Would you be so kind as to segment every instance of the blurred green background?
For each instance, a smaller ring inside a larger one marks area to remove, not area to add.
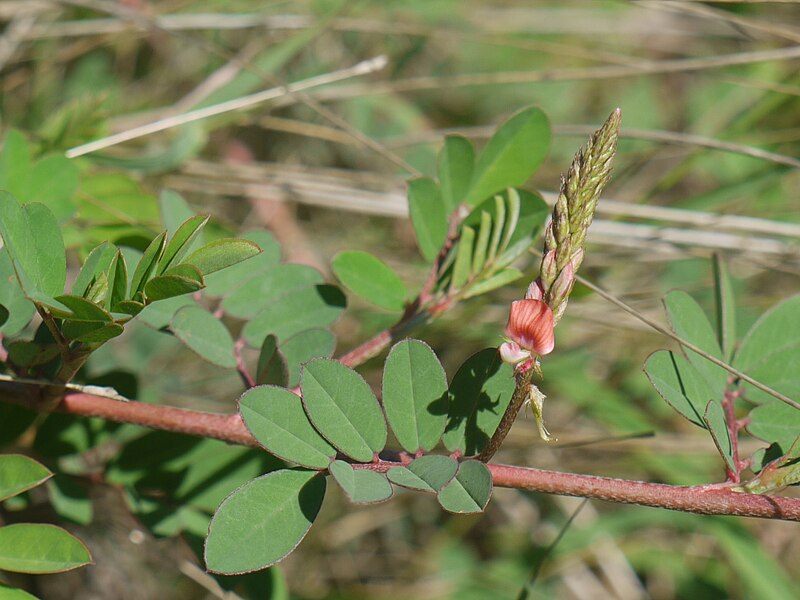
[[[105,237],[144,239],[160,230],[156,195],[165,187],[181,192],[195,212],[211,212],[218,235],[267,227],[282,244],[286,261],[310,263],[329,275],[329,258],[340,249],[363,249],[375,253],[415,285],[426,277],[405,212],[405,171],[320,113],[328,110],[424,174],[434,174],[436,153],[446,133],[462,132],[480,145],[500,121],[524,105],[540,104],[555,130],[551,155],[527,187],[553,193],[577,148],[617,105],[623,110],[623,130],[611,183],[599,205],[582,274],[662,323],[661,295],[674,288],[687,290],[711,312],[713,301],[710,255],[720,251],[734,276],[741,333],[768,307],[800,290],[800,4],[794,2],[538,1],[283,2],[168,0],[0,2],[0,107],[3,127],[24,132],[35,158],[190,110],[344,68],[381,54],[390,60],[384,70],[306,92],[125,142],[79,159],[80,181],[64,192],[79,209],[65,224],[65,236],[76,257]],[[385,505],[354,508],[332,487],[318,522],[300,548],[270,574],[222,582],[244,598],[515,598],[538,568],[532,599],[800,598],[800,524],[707,517],[589,501],[550,554],[546,551],[581,501],[498,488],[485,514],[459,518],[442,512],[432,497],[403,493]],[[657,396],[640,369],[646,356],[670,342],[590,292],[579,288],[558,331],[556,351],[544,363],[547,424],[559,442],[540,442],[532,418],[521,416],[497,460],[506,463],[678,484],[721,482],[725,472],[708,436],[683,421]],[[92,456],[113,475],[77,478],[72,530],[89,543],[98,564],[71,574],[12,580],[47,598],[232,598],[196,565],[197,534],[160,538],[131,513],[125,466],[108,443]],[[134,362],[146,377],[130,377],[130,397],[207,410],[231,412],[242,387],[234,374],[202,364],[171,338],[140,325],[93,357],[88,374],[110,376]],[[509,303],[525,290],[522,282],[459,305],[413,335],[431,343],[451,376],[468,354],[499,342]],[[395,319],[355,300],[334,327],[340,355]],[[126,434],[140,443],[127,453],[151,453],[161,438],[125,428],[102,439],[122,445]],[[214,446],[185,455],[150,457],[154,464],[213,460]],[[381,357],[360,368],[368,381],[379,386]],[[538,260],[531,255],[520,267],[535,278]],[[154,479],[148,490],[172,489],[179,484]],[[752,452],[760,442],[747,437],[742,445]],[[62,452],[37,445],[40,457]]]

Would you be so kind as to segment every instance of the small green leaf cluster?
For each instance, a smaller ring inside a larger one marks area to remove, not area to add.
[[[13,331],[22,328],[33,315],[32,306],[41,314],[44,322],[37,339],[32,342],[19,342],[9,348],[10,362],[22,372],[48,362],[60,353],[64,370],[72,360],[76,363],[62,382],[69,380],[91,350],[122,333],[125,324],[153,303],[192,293],[205,287],[205,277],[256,255],[262,251],[253,241],[237,239],[219,239],[192,250],[192,244],[208,221],[208,216],[193,216],[182,224],[168,240],[166,231],[157,236],[140,256],[130,275],[124,251],[110,242],[103,242],[89,253],[69,293],[64,293],[67,269],[64,243],[56,218],[47,206],[40,203],[20,204],[9,192],[0,192],[0,234],[5,245],[0,252],[0,273],[7,283],[3,292],[2,326],[13,322]]]
[[[742,471],[748,467],[759,476],[742,486],[749,491],[763,492],[800,482],[800,468],[795,464],[800,457],[800,411],[748,383],[739,380],[721,367],[689,349],[684,352],[661,350],[649,356],[644,367],[645,373],[660,396],[691,423],[708,430],[724,462],[730,482],[739,483]],[[705,352],[778,392],[791,397],[800,397],[800,389],[794,368],[800,361],[800,295],[787,299],[767,311],[751,328],[740,343],[736,344],[736,314],[731,282],[723,263],[717,261],[716,268],[717,328],[713,326],[697,302],[683,291],[672,291],[663,300],[673,332]],[[770,444],[768,448],[759,450],[747,460],[738,455],[738,436],[741,429]]]
[[[339,362],[325,358],[314,359],[302,366],[301,397],[281,386],[263,385],[249,389],[239,400],[240,416],[256,440],[270,453],[297,467],[274,471],[253,480],[231,493],[220,505],[211,522],[204,555],[210,571],[226,574],[242,573],[265,568],[281,560],[299,544],[318,514],[326,491],[326,471],[355,505],[387,501],[393,494],[393,486],[435,494],[442,508],[453,513],[481,513],[493,492],[491,474],[484,463],[466,458],[481,452],[496,429],[515,389],[511,367],[503,363],[493,347],[475,354],[464,363],[448,385],[446,374],[433,350],[423,342],[409,339],[395,344],[384,364],[381,403],[361,375]],[[402,450],[386,450],[390,429]],[[429,454],[441,443],[450,455]]]
[[[92,557],[84,544],[63,528],[51,524],[31,523],[16,523],[0,527],[0,570],[32,574],[57,573],[71,570],[92,563]],[[52,472],[36,461],[26,456],[15,454],[0,455],[0,502],[16,496],[45,482],[53,476]],[[15,598],[33,598],[20,590],[0,583],[0,596]]]
[[[439,155],[437,178],[422,177],[411,180],[408,185],[409,212],[420,252],[427,263],[435,263],[436,272],[435,292],[451,298],[465,298],[485,293],[522,278],[522,273],[510,265],[527,250],[546,220],[549,209],[539,194],[517,188],[526,182],[546,157],[550,143],[550,125],[544,113],[538,107],[528,107],[513,115],[499,127],[477,158],[472,144],[467,138],[456,135],[447,137]],[[336,256],[332,262],[334,273],[347,290],[377,306],[390,311],[403,311],[409,296],[402,279],[385,263],[365,252],[347,251]]]

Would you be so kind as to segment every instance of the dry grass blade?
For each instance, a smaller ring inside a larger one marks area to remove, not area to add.
[[[720,140],[706,136],[674,131],[626,128],[620,130],[619,137],[623,139],[632,139],[665,143],[670,144],[694,146],[761,159],[770,162],[800,169],[800,159],[785,155],[764,150],[753,146]],[[382,140],[387,148],[401,148],[418,144],[438,144],[447,135],[461,135],[475,139],[488,139],[497,128],[493,126],[468,127],[429,130],[388,138]],[[261,117],[255,123],[265,128],[343,144],[353,144],[353,139],[333,128],[319,125],[312,125],[293,119],[270,117]],[[582,136],[589,135],[598,128],[593,125],[553,125],[552,130],[555,135]],[[750,82],[738,80],[737,83],[748,86]],[[800,94],[800,89],[794,89],[795,93]]]
[[[569,529],[574,521],[589,502],[588,498],[584,498],[572,513],[559,531],[557,535],[541,556],[535,563],[528,580],[523,588],[517,597],[517,600],[527,600],[535,585],[544,563],[552,553],[555,548]]]
[[[2,37],[0,37],[0,71],[2,71],[6,64],[14,55],[23,41],[26,35],[32,28],[36,21],[36,14],[32,12],[26,12],[13,18],[4,31]]]
[[[303,204],[372,215],[406,218],[408,213],[402,180],[388,178],[384,175],[316,169],[312,170],[276,164],[222,165],[205,161],[189,161],[181,174],[169,176],[166,183],[177,190],[193,193],[257,197],[296,201]],[[590,242],[622,247],[647,247],[649,252],[669,258],[682,248],[705,248],[738,252],[745,248],[754,255],[761,255],[771,260],[798,261],[797,245],[781,237],[800,238],[800,224],[796,224],[737,215],[725,215],[667,207],[638,205],[605,198],[598,204],[597,215],[655,220],[683,225],[687,227],[669,227],[595,219],[590,235]],[[553,202],[556,193],[542,192],[546,201]]]
[[[752,146],[719,140],[705,136],[676,132],[655,130],[633,129],[625,129],[620,134],[620,138],[643,140],[693,146],[710,149],[757,158],[770,162],[800,169],[800,159],[763,150]],[[574,135],[586,135],[592,131],[591,126],[558,126],[553,129],[557,134]]]
[[[739,16],[723,10],[701,5],[694,5],[685,1],[675,1],[665,2],[660,0],[640,2],[641,4],[661,10],[671,11],[690,14],[730,24],[745,31],[758,32],[764,33],[796,43],[800,41],[800,30],[789,26],[760,21],[750,18]]]
[[[773,61],[787,61],[800,58],[800,45],[777,49],[715,55],[707,57],[643,62],[633,66],[608,66],[589,68],[574,68],[538,71],[515,71],[480,74],[466,74],[436,77],[422,77],[397,80],[392,82],[374,83],[368,86],[360,85],[345,86],[315,95],[319,100],[336,100],[354,97],[459,87],[565,81],[582,81],[644,76],[683,72],[690,72]]]
[[[320,103],[317,99],[307,95],[301,90],[294,90],[286,94],[292,97],[292,103],[300,102],[347,133],[355,140],[366,148],[372,150],[413,176],[422,175],[417,169],[379,143],[348,123],[338,115]],[[266,72],[249,62],[241,62],[236,54],[213,42],[182,32],[166,31],[166,33],[183,39],[191,44],[204,49],[214,55],[229,61],[236,61],[244,69],[260,78],[266,83],[277,84],[286,89],[290,88],[285,81],[271,73]],[[134,9],[112,3],[105,0],[59,0],[66,4],[89,8],[110,14],[144,27],[149,30],[162,31],[156,20]],[[331,19],[332,14],[326,18]]]
[[[74,158],[124,142],[228,112],[249,108],[261,103],[304,90],[349,78],[364,75],[384,68],[389,60],[384,56],[378,56],[348,68],[299,81],[291,84],[266,90],[178,115],[171,116],[69,149],[66,153],[67,158]]]

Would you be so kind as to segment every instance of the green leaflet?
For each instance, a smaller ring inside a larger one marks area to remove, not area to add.
[[[495,431],[512,396],[515,386],[512,367],[502,362],[496,349],[488,348],[473,355],[463,363],[452,380],[449,389],[449,406],[447,424],[442,440],[446,448],[452,452],[458,451],[466,455],[474,455],[482,451]]]
[[[263,310],[273,307],[280,297],[291,292],[323,283],[324,279],[321,273],[316,269],[305,265],[295,264],[279,264],[238,286],[223,299],[222,307],[226,314],[242,319],[251,319]],[[259,259],[260,255],[242,264],[254,263]],[[238,265],[231,268],[236,269]]]
[[[644,364],[644,370],[651,383],[662,398],[679,413],[693,423],[701,427],[707,428],[703,417],[707,403],[715,398],[715,393],[707,381],[683,356],[670,351],[660,350],[650,355]]]
[[[284,340],[303,331],[318,327],[324,327],[336,320],[346,305],[346,299],[338,288],[328,285],[318,285],[294,290],[276,298],[272,304],[264,309],[244,326],[243,335],[249,344],[254,347],[259,347],[267,335],[273,334],[280,340]]]
[[[338,361],[321,358],[304,365],[302,372],[302,397],[305,410],[314,426],[331,444],[345,454],[360,462],[371,462],[375,454],[383,450],[387,437],[387,430],[383,413],[371,389],[361,376]]]
[[[463,136],[453,135],[447,136],[438,157],[438,175],[441,191],[441,195],[446,215],[452,213],[459,204],[464,200],[467,195],[472,178],[475,160],[474,148],[471,142]]]
[[[205,245],[183,258],[182,263],[190,264],[196,267],[204,276],[234,265],[259,254],[261,250],[257,244],[245,239],[220,239]]]
[[[21,523],[0,527],[0,569],[8,571],[37,574],[42,573],[56,573],[71,570],[91,563],[92,559],[88,550],[82,542],[63,529],[54,525]]]
[[[337,460],[330,464],[329,471],[353,504],[373,504],[385,501],[391,498],[394,490],[384,474],[379,473],[365,469],[354,469],[348,462]]]
[[[262,344],[260,351],[256,374],[256,381],[257,385],[272,384],[283,387],[287,387],[289,380],[289,376],[287,362],[285,358],[278,348],[277,339],[274,335],[267,335]]]
[[[454,478],[459,466],[458,462],[448,456],[432,455],[421,456],[405,466],[393,467],[388,471],[387,476],[392,483],[408,488],[428,492],[437,493]]]
[[[310,528],[320,509],[326,488],[325,478],[320,476],[317,471],[299,470],[278,470],[252,480],[231,493],[220,505],[211,522],[205,544],[205,561],[209,571],[224,574],[236,574],[245,573],[269,567],[284,558],[299,544]]]
[[[0,190],[0,234],[12,263],[21,287],[29,298],[35,301],[63,293],[66,276],[66,260],[63,240],[59,226],[51,211],[43,204],[35,203],[21,206],[11,194]]]
[[[246,391],[239,400],[239,412],[248,428],[259,443],[276,456],[302,466],[314,469],[325,469],[335,457],[337,451],[321,437],[311,424],[305,413],[300,398],[286,389],[275,386],[259,386]]]
[[[689,341],[716,358],[723,360],[723,354],[716,335],[704,312],[694,299],[686,293],[681,291],[673,291],[665,296],[664,303],[672,328],[678,336]],[[727,371],[687,348],[686,353],[689,361],[703,376],[709,384],[716,400],[720,401],[724,393],[729,375]]]
[[[335,275],[346,289],[359,296],[371,303],[385,309],[398,312],[403,310],[407,294],[405,285],[398,275],[379,259],[366,252],[358,251],[348,251],[337,254],[333,259],[331,265]]]
[[[522,185],[542,162],[549,151],[550,137],[550,126],[547,118],[538,107],[528,107],[517,112],[500,126],[481,153],[476,163],[466,202],[474,205],[504,189]]]
[[[48,469],[36,461],[26,456],[18,454],[2,454],[0,458],[0,501],[4,500],[37,486],[52,477],[53,473]]]
[[[449,512],[461,514],[479,513],[483,511],[488,503],[492,492],[492,476],[485,464],[474,459],[461,463],[455,476],[438,494],[437,498],[441,506]]]
[[[408,182],[409,213],[421,253],[427,262],[431,262],[436,258],[446,239],[448,227],[448,214],[437,184],[430,178],[417,178]]]
[[[800,294],[785,300],[772,307],[759,318],[746,334],[734,356],[733,366],[767,385],[796,399],[800,390],[800,380],[794,375],[797,357],[800,353]],[[773,397],[744,383],[745,396],[749,401],[758,403],[771,402]]]
[[[236,368],[233,339],[224,324],[203,308],[197,305],[189,305],[178,310],[172,319],[171,330],[184,344],[203,358],[219,366],[227,368]]]
[[[404,340],[394,346],[387,357],[383,374],[383,403],[387,419],[402,447],[412,454],[419,450],[430,451],[437,445],[444,431],[447,411],[447,384],[446,375],[433,350],[425,343],[415,340]]]
[[[735,465],[733,457],[733,448],[723,408],[719,403],[712,400],[707,404],[703,419],[720,454],[731,472],[738,472],[738,467]]]

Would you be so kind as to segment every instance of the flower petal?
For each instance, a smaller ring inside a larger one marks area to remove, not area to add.
[[[515,366],[524,361],[531,358],[531,354],[529,350],[521,349],[517,343],[513,341],[508,341],[500,345],[499,350],[501,358],[505,363]]]
[[[521,348],[529,350],[541,356],[550,353],[554,347],[554,315],[549,306],[544,301],[528,299],[512,302],[509,319],[505,331],[506,336],[517,343]]]

